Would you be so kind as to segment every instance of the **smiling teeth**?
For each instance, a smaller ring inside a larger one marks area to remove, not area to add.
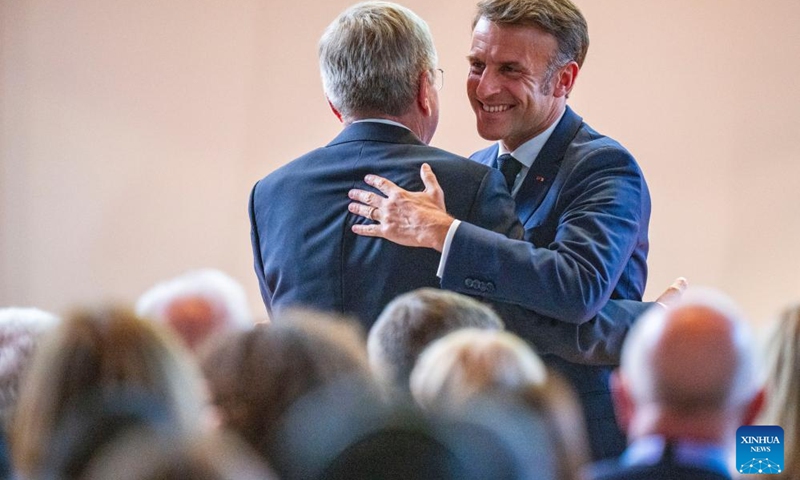
[[[495,113],[505,111],[509,109],[510,107],[509,105],[489,106],[484,104],[482,107],[484,111],[491,113]]]

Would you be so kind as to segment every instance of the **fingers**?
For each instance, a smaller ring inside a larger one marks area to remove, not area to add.
[[[661,304],[667,307],[677,302],[681,297],[688,286],[688,281],[683,277],[678,277],[658,298],[656,302]]]
[[[348,192],[348,197],[353,200],[355,200],[369,206],[380,207],[383,198],[377,195],[372,192],[367,191],[358,189],[353,189]]]
[[[375,237],[382,237],[381,233],[380,226],[376,224],[363,225],[361,224],[356,224],[351,227],[351,230],[358,235],[364,236]]]
[[[353,213],[360,216],[367,218],[374,221],[379,221],[379,209],[371,206],[353,202],[348,205],[348,210]]]
[[[394,191],[398,190],[400,188],[398,186],[389,180],[379,176],[369,174],[371,175],[366,175],[364,181],[369,185],[376,188],[383,193],[388,196]]]

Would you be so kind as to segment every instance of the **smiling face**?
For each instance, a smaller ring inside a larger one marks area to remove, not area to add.
[[[555,37],[532,26],[500,25],[481,18],[474,27],[471,50],[468,56],[470,67],[467,83],[467,92],[472,107],[476,115],[478,133],[487,140],[501,140],[506,148],[512,151],[520,145],[545,130],[558,118],[565,108],[567,94],[571,88],[573,79],[569,80],[568,88],[559,88],[563,76],[561,68],[547,79],[547,67],[559,48]]]

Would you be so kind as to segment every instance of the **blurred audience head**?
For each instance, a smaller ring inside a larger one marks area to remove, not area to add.
[[[764,349],[765,367],[767,373],[766,386],[766,402],[765,407],[757,423],[761,425],[780,425],[784,430],[784,472],[796,472],[800,465],[800,366],[800,315],[800,302],[784,309],[775,323],[771,326]]]
[[[387,305],[369,332],[367,345],[370,365],[376,377],[387,384],[395,386],[404,391],[408,391],[410,375],[420,353],[433,341],[455,330],[470,327],[484,329],[503,330],[503,323],[490,307],[471,298],[449,291],[426,288],[413,291],[399,296]]]
[[[138,301],[136,307],[138,315],[168,325],[194,351],[213,334],[217,334],[223,331],[244,329],[252,327],[253,321],[244,289],[237,281],[220,271],[212,269],[205,269],[187,272],[177,277],[158,284],[143,294]]]
[[[427,410],[442,410],[458,409],[476,396],[510,391],[530,385],[540,385],[545,383],[547,376],[546,368],[541,360],[528,344],[514,334],[503,331],[468,328],[453,332],[435,341],[423,351],[411,374],[410,385],[412,396],[420,406]]]
[[[516,389],[500,399],[516,403],[541,424],[547,438],[545,450],[550,449],[554,462],[553,469],[556,473],[552,478],[578,480],[579,474],[589,460],[589,447],[583,413],[579,400],[568,382],[555,372],[549,371],[545,384],[532,384]],[[521,442],[527,446],[530,442]]]
[[[297,399],[313,390],[344,379],[355,379],[359,389],[372,388],[363,337],[355,323],[319,312],[286,309],[280,312],[270,324],[257,326],[248,331],[234,333],[210,345],[204,353],[202,363],[213,402],[217,408],[222,425],[238,433],[261,454],[270,460],[276,429],[284,413]]]
[[[346,383],[337,382],[303,396],[287,411],[279,436],[282,454],[277,458],[276,469],[284,479],[374,479],[379,478],[485,480],[500,479],[533,478],[519,475],[518,460],[503,438],[486,425],[468,419],[426,414],[404,402],[383,403]],[[497,410],[484,410],[487,419],[496,420]],[[520,421],[516,417],[514,425],[518,428]]]
[[[56,316],[48,312],[33,308],[1,308],[0,313],[0,429],[7,431],[17,400],[22,379],[29,365],[41,337],[47,332],[53,329],[59,322]]]
[[[619,421],[631,441],[646,435],[659,435],[669,439],[719,443],[732,438],[739,426],[751,423],[760,408],[763,397],[760,387],[753,339],[744,316],[732,301],[715,290],[690,289],[668,310],[657,307],[648,310],[635,324],[624,344],[620,369],[613,379],[613,392]]]
[[[50,440],[69,412],[86,399],[86,395],[111,396],[127,391],[160,399],[171,423],[171,430],[177,434],[195,431],[200,425],[205,402],[200,374],[186,350],[159,326],[142,320],[126,309],[112,307],[103,309],[78,311],[70,315],[45,338],[38,348],[22,387],[12,427],[12,453],[15,466],[25,478],[34,476],[41,467]]]
[[[80,479],[85,480],[178,480],[191,479],[214,480],[269,480],[276,477],[250,448],[233,435],[221,432],[216,432],[187,439],[174,439],[151,430],[141,429],[132,431],[112,444],[93,459]]]

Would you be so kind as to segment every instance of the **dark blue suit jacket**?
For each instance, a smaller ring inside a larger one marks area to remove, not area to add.
[[[387,178],[408,190],[419,191],[424,189],[419,173],[422,163],[429,162],[444,192],[448,210],[451,214],[502,235],[521,236],[521,229],[514,213],[514,204],[498,171],[424,144],[406,128],[373,122],[364,122],[349,125],[328,145],[304,155],[270,174],[255,185],[250,198],[251,231],[255,265],[264,302],[269,310],[291,305],[302,305],[357,317],[368,330],[386,304],[399,294],[421,287],[439,287],[439,279],[436,275],[440,254],[434,250],[400,246],[386,240],[358,236],[351,232],[351,225],[369,221],[348,212],[348,190],[355,188],[374,190],[362,181],[366,174],[376,174]]]
[[[349,228],[355,223],[368,221],[347,212],[348,190],[355,187],[371,190],[362,180],[367,173],[383,175],[406,189],[423,190],[418,170],[423,162],[429,162],[443,189],[449,213],[465,222],[516,238],[522,238],[523,232],[515,214],[513,202],[498,171],[424,144],[406,129],[378,123],[357,123],[345,128],[328,146],[313,151],[282,167],[258,182],[251,192],[250,203],[251,236],[255,268],[264,302],[269,311],[290,305],[303,305],[354,316],[368,329],[386,304],[397,295],[421,287],[438,287],[437,270],[440,254],[432,250],[407,248],[379,239],[355,236]],[[579,325],[557,321],[513,305],[494,304],[504,320],[518,323],[514,330],[531,339],[539,353],[556,355],[575,363],[617,365],[624,336],[633,320],[648,306],[640,302],[622,300],[610,302],[591,320]],[[490,256],[479,252],[485,266],[492,261]]]
[[[625,457],[628,452],[619,459],[608,459],[592,465],[587,470],[585,477],[590,480],[730,480],[731,476],[726,469],[724,458],[710,458],[697,453],[687,456],[677,451],[675,445],[667,444],[657,457],[651,458],[642,458],[634,462],[629,461]]]
[[[525,229],[523,240],[512,240],[469,224],[462,224],[453,239],[442,280],[443,288],[484,297],[492,301],[518,305],[517,315],[505,313],[508,328],[535,343],[537,332],[529,330],[526,309],[578,328],[594,317],[610,299],[641,300],[646,284],[650,198],[642,172],[633,157],[617,142],[594,131],[569,107],[533,164],[516,197],[516,212]],[[594,459],[618,454],[625,448],[624,438],[616,427],[608,386],[609,368],[588,366],[566,361],[549,355],[545,360],[569,379],[581,397],[587,419]],[[471,157],[486,166],[495,166],[498,148],[496,144]],[[474,287],[487,283],[493,287],[482,292]]]

